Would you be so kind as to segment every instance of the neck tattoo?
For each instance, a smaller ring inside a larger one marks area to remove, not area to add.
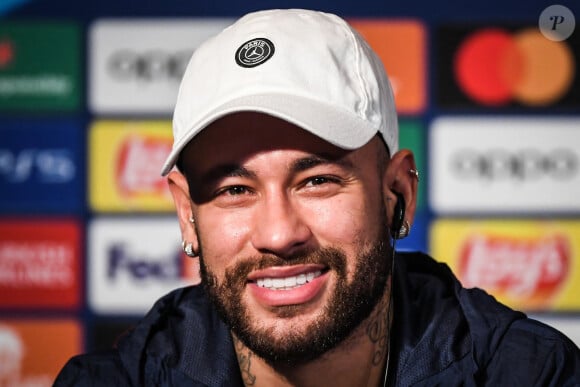
[[[387,306],[386,317],[383,309],[379,311],[375,312],[375,316],[371,321],[367,327],[367,335],[371,341],[375,346],[375,351],[372,358],[372,365],[379,367],[385,362],[385,372],[383,382],[383,386],[386,386],[389,366],[391,342],[390,332],[390,328],[392,321],[392,297],[389,295],[389,302]]]

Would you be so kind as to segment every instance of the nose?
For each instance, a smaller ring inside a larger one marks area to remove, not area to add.
[[[267,253],[276,255],[282,257],[290,256],[294,252],[304,247],[308,242],[312,236],[311,230],[305,221],[304,214],[300,209],[300,207],[287,193],[267,194],[255,214],[255,227],[251,239],[254,248],[262,253]]]

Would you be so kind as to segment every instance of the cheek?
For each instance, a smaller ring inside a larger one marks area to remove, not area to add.
[[[247,244],[248,236],[250,233],[250,224],[246,218],[242,216],[208,215],[201,217],[205,220],[198,223],[199,231],[200,243],[206,265],[217,275],[220,275],[230,263],[234,261],[234,257],[238,256]]]
[[[360,200],[360,197],[344,197],[322,203],[311,208],[312,213],[308,216],[313,233],[317,235],[322,243],[327,243],[340,246],[348,253],[355,252],[369,241],[375,240],[378,232],[379,214],[379,206],[371,206],[371,202],[367,200]]]

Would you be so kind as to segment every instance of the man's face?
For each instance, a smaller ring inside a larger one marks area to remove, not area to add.
[[[348,153],[286,122],[256,113],[242,113],[223,118],[206,129],[184,150],[184,167],[188,178],[200,248],[203,281],[220,313],[236,335],[257,354],[272,363],[298,364],[320,356],[347,337],[370,313],[384,292],[391,261],[388,232],[376,142]]]

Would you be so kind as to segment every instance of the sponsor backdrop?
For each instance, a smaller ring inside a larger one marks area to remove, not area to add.
[[[171,145],[171,114],[181,76],[192,52],[199,44],[245,13],[263,7],[259,2],[186,2],[175,0],[139,2],[101,1],[90,6],[74,0],[0,0],[0,360],[0,386],[48,386],[68,356],[85,351],[110,347],[164,292],[198,282],[197,263],[181,253],[179,229],[166,183],[158,174]],[[481,286],[504,302],[560,329],[580,344],[580,42],[578,2],[560,1],[566,10],[546,1],[491,0],[450,5],[427,1],[388,3],[375,0],[293,2],[292,6],[334,11],[347,19],[379,54],[392,80],[401,126],[401,147],[414,150],[421,175],[417,215],[409,238],[398,242],[397,249],[426,251],[450,266],[466,286]],[[286,2],[270,1],[267,7],[288,7]]]

